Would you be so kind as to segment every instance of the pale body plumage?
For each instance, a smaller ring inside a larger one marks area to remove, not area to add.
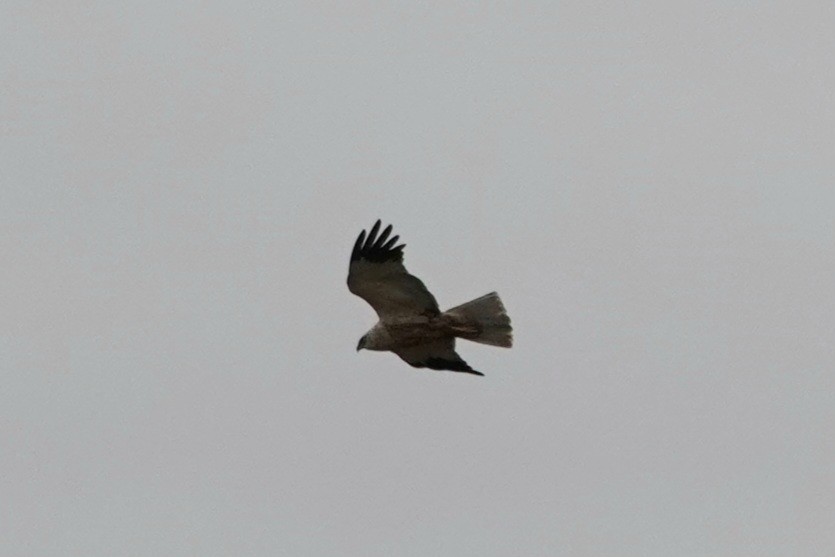
[[[466,364],[455,351],[455,337],[463,338],[477,342],[505,347],[512,346],[512,331],[509,319],[498,295],[494,292],[442,313],[435,299],[420,280],[408,273],[402,263],[402,244],[395,246],[398,236],[388,239],[392,229],[390,225],[377,237],[381,223],[377,221],[366,238],[364,230],[359,236],[352,252],[348,280],[349,289],[370,303],[381,320],[361,338],[357,348],[381,351],[392,351],[412,366],[482,375]]]

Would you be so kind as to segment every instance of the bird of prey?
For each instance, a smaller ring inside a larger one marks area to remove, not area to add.
[[[363,349],[393,352],[413,367],[462,372],[482,376],[483,374],[471,368],[455,351],[455,338],[461,338],[480,343],[508,348],[512,347],[512,330],[509,318],[497,293],[493,292],[443,312],[422,281],[407,272],[403,264],[403,244],[397,245],[399,236],[390,237],[392,226],[387,226],[380,235],[381,220],[377,220],[368,234],[363,229],[356,241],[351,254],[347,283],[350,291],[368,302],[377,313],[380,321],[359,340],[357,351]]]

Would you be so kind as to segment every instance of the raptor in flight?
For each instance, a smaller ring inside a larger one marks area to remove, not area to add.
[[[352,251],[347,282],[350,291],[368,302],[377,313],[379,320],[359,341],[357,350],[363,349],[393,352],[413,367],[462,372],[477,375],[484,375],[472,368],[455,352],[455,338],[461,338],[480,343],[508,348],[512,346],[512,330],[509,318],[497,293],[493,292],[444,312],[440,311],[436,300],[419,279],[408,273],[403,264],[403,244],[397,244],[399,236],[390,237],[393,226],[388,226],[380,233],[381,223],[379,219],[367,235],[365,229],[359,234]]]

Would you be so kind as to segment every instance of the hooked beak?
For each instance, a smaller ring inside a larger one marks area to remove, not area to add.
[[[363,341],[361,338],[357,346],[356,350],[357,352],[361,350],[363,347],[364,346]]]

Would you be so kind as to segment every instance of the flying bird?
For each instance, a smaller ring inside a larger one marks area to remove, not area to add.
[[[512,330],[509,318],[497,293],[493,292],[441,313],[435,298],[418,278],[408,273],[403,263],[403,244],[396,245],[400,236],[390,237],[392,226],[387,226],[380,235],[381,220],[377,220],[368,234],[363,230],[355,242],[351,255],[347,283],[350,291],[368,302],[378,315],[380,321],[358,340],[357,350],[392,351],[413,367],[460,372],[484,376],[472,368],[455,352],[455,339],[460,338],[484,344],[509,348],[512,346]]]

